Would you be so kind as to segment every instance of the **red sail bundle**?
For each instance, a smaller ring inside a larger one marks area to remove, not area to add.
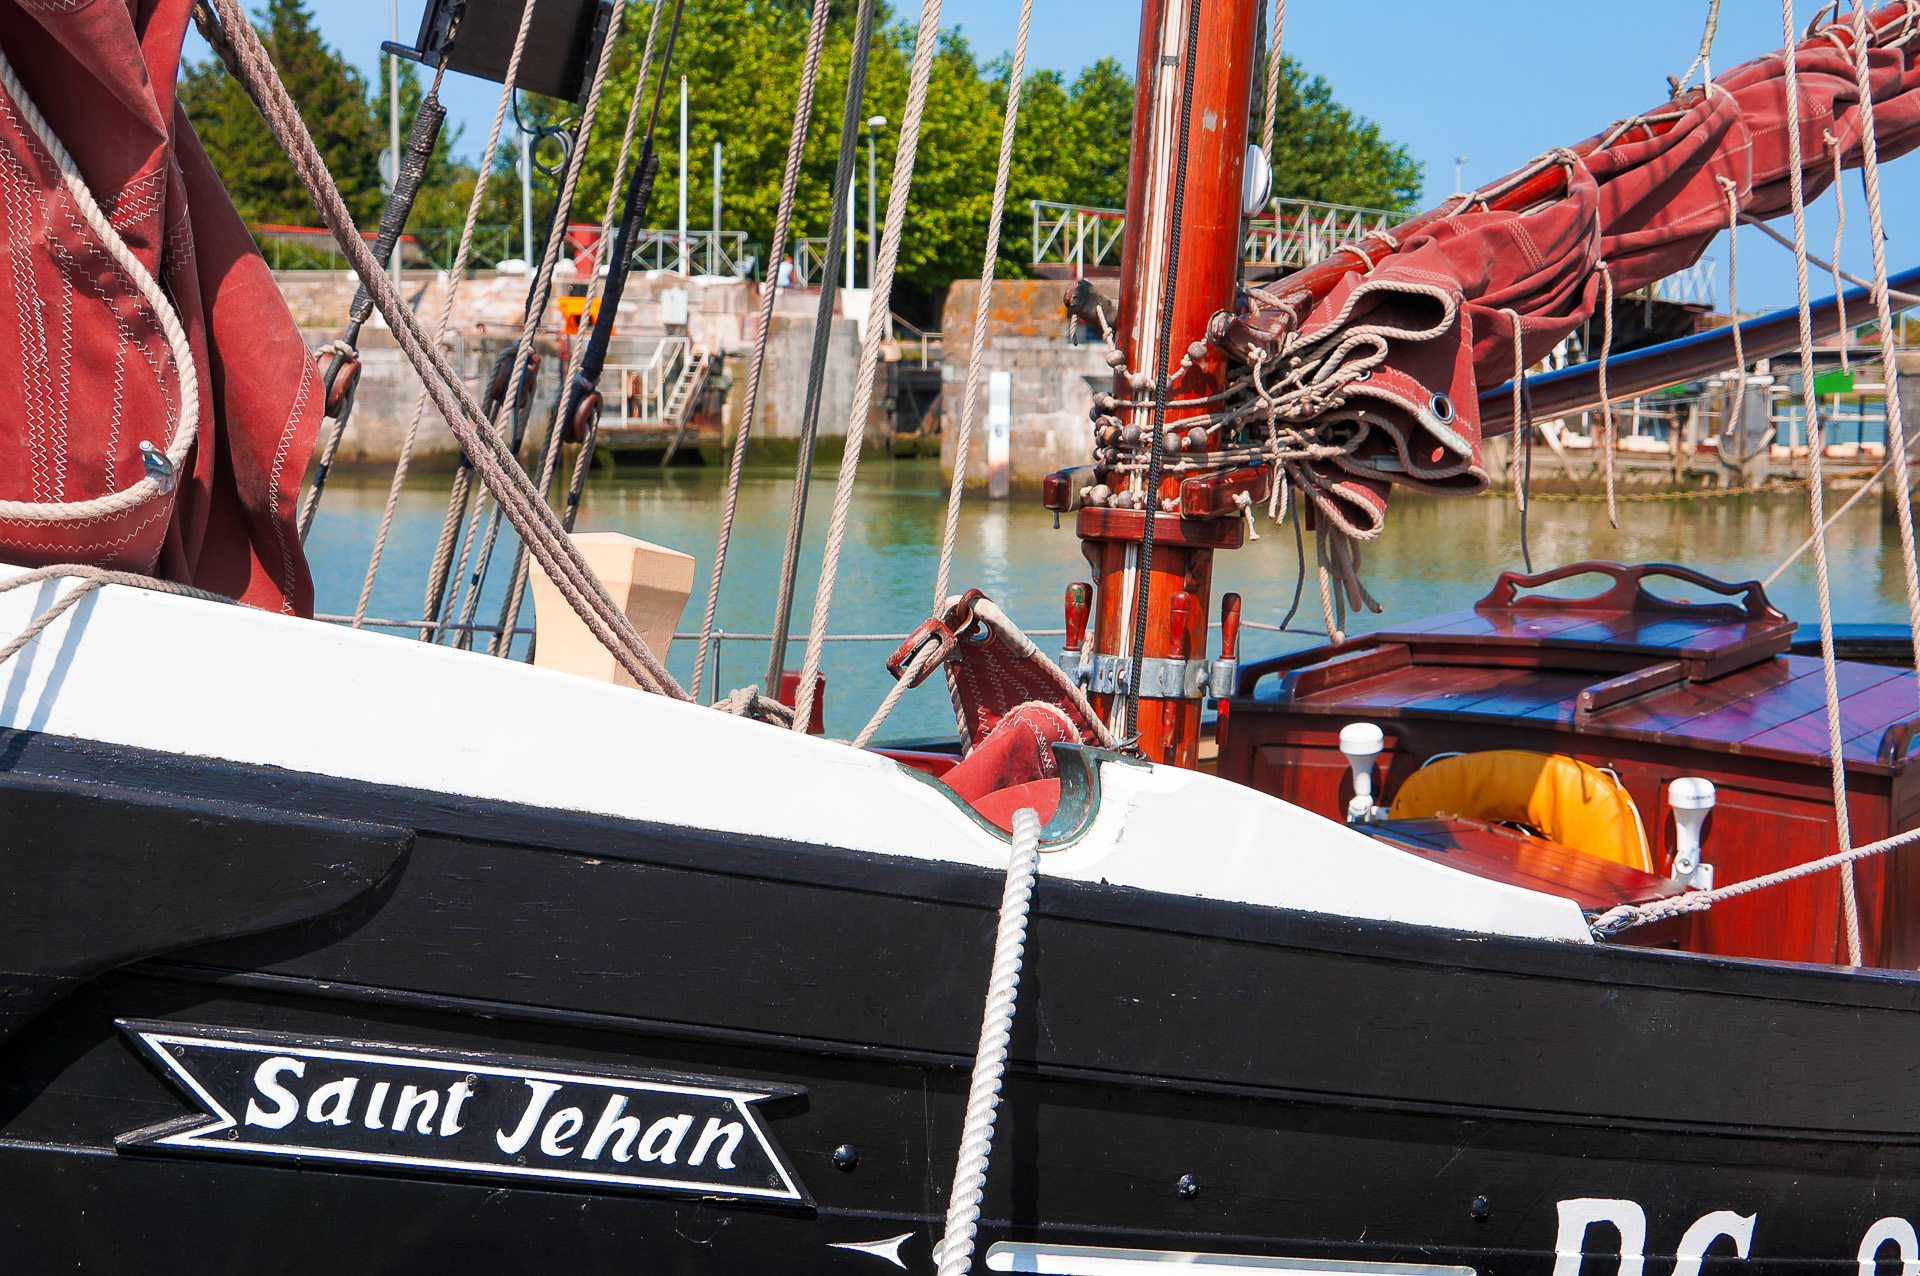
[[[26,566],[78,561],[164,576],[274,610],[310,614],[313,588],[293,522],[299,485],[322,416],[318,378],[275,282],[173,96],[191,0],[0,0],[0,42],[14,82],[0,85],[0,196],[5,206],[0,301],[0,561]]]
[[[1370,239],[1320,265],[1248,295],[1243,314],[1217,319],[1215,330],[1235,357],[1290,373],[1318,427],[1341,427],[1362,437],[1351,452],[1290,467],[1315,504],[1344,532],[1363,539],[1379,535],[1391,485],[1469,493],[1485,488],[1477,394],[1512,377],[1517,318],[1525,363],[1535,364],[1604,304],[1607,274],[1616,296],[1650,284],[1693,263],[1729,221],[1728,187],[1741,214],[1770,218],[1790,210],[1784,55],[1775,52],[1581,146],[1549,154],[1518,174]],[[1832,184],[1831,134],[1848,168],[1861,165],[1863,140],[1850,29],[1844,20],[1820,29],[1797,50],[1802,161],[1809,200]],[[1879,155],[1886,160],[1920,145],[1920,16],[1898,3],[1874,15],[1870,68]]]

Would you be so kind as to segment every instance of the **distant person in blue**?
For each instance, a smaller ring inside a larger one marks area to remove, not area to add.
[[[782,260],[777,270],[776,285],[777,289],[783,289],[792,288],[794,281],[794,263],[791,255],[785,255]]]

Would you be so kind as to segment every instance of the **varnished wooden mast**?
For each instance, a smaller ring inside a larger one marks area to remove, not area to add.
[[[1117,339],[1128,369],[1147,378],[1136,386],[1116,372],[1113,394],[1124,401],[1149,402],[1162,356],[1160,342],[1175,222],[1179,221],[1177,273],[1165,367],[1176,373],[1192,343],[1203,340],[1210,315],[1233,304],[1244,232],[1242,203],[1256,37],[1257,0],[1145,0],[1142,14]],[[1132,650],[1140,552],[1147,513],[1141,510],[1091,508],[1080,510],[1077,527],[1097,579],[1093,648],[1095,655],[1159,662],[1207,660],[1212,550],[1240,545],[1243,528],[1237,515],[1200,519],[1158,514],[1150,575],[1148,631],[1143,653]],[[1140,749],[1151,759],[1194,765],[1203,700],[1199,695],[1169,694],[1169,664],[1155,663],[1143,684],[1137,722]],[[1224,388],[1225,359],[1212,348],[1170,382],[1169,400],[1202,398]],[[1125,729],[1125,696],[1096,689],[1095,706],[1118,728]],[[1164,428],[1172,430],[1206,409],[1169,407]],[[1144,433],[1151,430],[1155,412],[1149,405],[1124,415]],[[1186,118],[1185,181],[1176,207],[1182,114]],[[1194,49],[1191,101],[1183,108],[1189,47]],[[1159,498],[1178,499],[1180,483],[1170,478],[1161,481]],[[1189,23],[1197,7],[1199,39],[1189,41]]]

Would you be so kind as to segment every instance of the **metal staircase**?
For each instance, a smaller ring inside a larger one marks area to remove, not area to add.
[[[713,362],[712,353],[700,347],[692,347],[662,406],[661,424],[674,427],[675,433],[661,461],[662,467],[670,465],[686,434],[693,403],[707,382]]]

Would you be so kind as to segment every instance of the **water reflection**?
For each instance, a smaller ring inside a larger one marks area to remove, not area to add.
[[[1803,493],[1620,503],[1616,530],[1599,502],[1534,500],[1528,528],[1536,568],[1589,558],[1677,562],[1729,580],[1762,579],[1804,539],[1809,522]],[[1503,571],[1520,567],[1520,522],[1511,497],[1430,498],[1395,496],[1385,535],[1364,554],[1364,577],[1386,613],[1349,620],[1355,633],[1473,604]],[[906,461],[866,464],[855,497],[830,625],[833,633],[901,633],[927,618],[945,508],[937,463]],[[1030,500],[963,506],[952,588],[981,587],[1024,626],[1057,629],[1064,584],[1087,575],[1076,538]],[[680,628],[697,630],[717,532],[721,474],[717,470],[625,471],[589,485],[579,528],[620,531],[691,553],[698,561],[696,589]],[[742,488],[717,624],[734,633],[768,632],[792,486],[789,474],[750,470]],[[1904,621],[1906,613],[1897,535],[1879,522],[1879,501],[1870,495],[1829,534],[1835,615],[1840,622]],[[347,477],[332,482],[309,544],[320,612],[352,613],[385,498],[385,481]],[[447,477],[426,476],[404,491],[368,615],[417,619],[429,560],[445,506]],[[1297,570],[1292,532],[1261,521],[1261,540],[1216,560],[1215,590],[1242,592],[1247,619],[1278,624],[1292,595]],[[828,729],[839,736],[857,732],[885,689],[887,644],[834,643],[827,646]],[[814,480],[795,603],[794,631],[808,627],[832,496],[831,473]],[[952,734],[951,708],[939,679],[905,696],[882,737],[907,738]],[[1799,620],[1816,617],[1812,557],[1807,554],[1769,591],[1777,605]],[[763,678],[766,654],[762,643],[723,643],[717,678],[722,692]],[[513,555],[510,531],[499,550],[477,615],[489,623],[498,616]],[[1309,637],[1248,630],[1244,656],[1254,659],[1311,644]],[[694,644],[681,640],[670,651],[667,665],[682,680],[691,676]],[[1319,612],[1310,586],[1296,628],[1316,627]]]

